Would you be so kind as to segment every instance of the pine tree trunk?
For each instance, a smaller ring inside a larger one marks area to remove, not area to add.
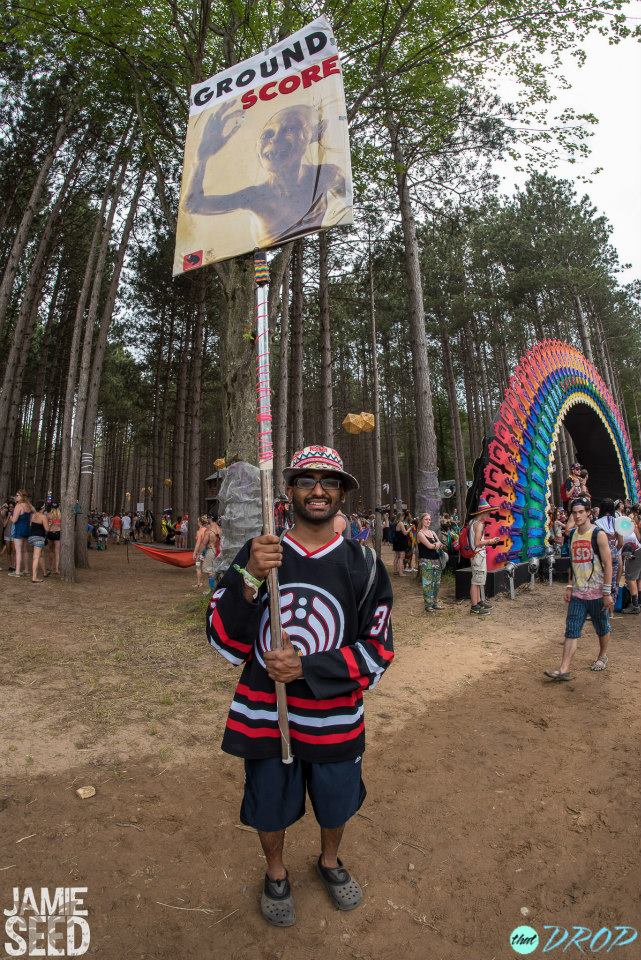
[[[374,496],[374,509],[382,507],[382,474],[381,451],[381,430],[380,415],[381,411],[376,318],[376,304],[373,260],[370,240],[369,249],[369,282],[370,304],[370,323],[372,366],[373,410],[375,421],[375,427],[372,440],[374,464],[373,476]],[[382,541],[382,516],[381,512],[375,512],[375,533],[374,538],[376,556],[381,557]]]
[[[19,226],[16,233],[0,285],[0,336],[4,328],[8,308],[17,272],[25,252],[32,223],[38,208],[49,172],[59,150],[66,138],[69,127],[69,123],[75,109],[75,105],[67,110],[56,132],[53,144],[45,156],[42,162]]]
[[[329,294],[328,234],[322,231],[319,235],[319,294],[320,330],[320,381],[321,403],[321,443],[333,448],[334,444],[333,409],[331,328]]]
[[[112,194],[109,214],[102,230],[101,242],[97,258],[79,368],[78,387],[66,482],[62,495],[61,510],[62,515],[60,573],[63,580],[70,582],[75,581],[75,561],[76,525],[82,527],[80,523],[76,524],[76,506],[79,495],[83,433],[91,371],[91,359],[94,331],[103,279],[109,250],[108,246],[116,210],[123,186],[128,164],[127,158],[122,165],[119,177]],[[80,529],[78,542],[85,542],[84,530]]]
[[[227,440],[225,455],[227,463],[241,461],[257,463],[257,438],[255,382],[256,378],[254,344],[247,335],[255,326],[255,291],[253,258],[244,258],[230,261],[223,273],[222,285],[226,308],[226,319],[223,337],[223,353],[224,357],[223,386],[225,433]]]
[[[571,294],[573,307],[578,328],[583,352],[587,359],[594,364],[594,360],[589,331],[587,321],[579,295],[573,290]]]
[[[292,287],[291,322],[291,415],[293,435],[292,440],[294,452],[305,447],[303,417],[303,317],[304,301],[303,278],[303,239],[295,242],[292,260]]]
[[[284,491],[283,471],[287,463],[287,438],[289,383],[289,307],[291,262],[284,273],[282,284],[280,337],[279,348],[279,363],[278,394],[274,424],[275,428],[274,461],[274,473],[275,489]]]
[[[76,564],[83,568],[88,567],[87,540],[84,534],[90,502],[93,479],[93,453],[95,445],[95,430],[98,408],[98,399],[108,335],[116,300],[126,252],[146,174],[145,167],[140,172],[136,183],[121,236],[112,274],[103,309],[94,348],[87,394],[82,435],[82,466],[79,486],[78,501],[80,508],[78,515],[76,541]],[[90,307],[89,323],[94,313]]]
[[[443,318],[439,314],[439,320],[445,379],[452,431],[456,493],[456,500],[459,516],[464,517],[466,495],[467,491],[466,480],[465,459],[456,384],[448,335]]]
[[[386,391],[387,395],[388,419],[390,442],[390,451],[392,476],[391,505],[396,501],[402,502],[402,495],[396,416],[394,404],[394,390],[392,385],[389,360],[390,354],[390,345],[389,340],[385,335],[382,339]]]
[[[24,369],[34,328],[37,320],[39,303],[47,273],[47,264],[50,257],[54,230],[70,188],[78,171],[82,157],[79,152],[69,169],[54,204],[50,210],[33,260],[22,296],[21,305],[6,364],[0,397],[0,490],[4,489],[11,471],[11,457]]]
[[[434,517],[439,516],[440,500],[438,492],[438,471],[436,442],[428,360],[422,285],[419,256],[419,248],[407,177],[407,165],[399,137],[399,128],[390,120],[388,124],[393,148],[403,235],[407,289],[408,316],[411,335],[417,446],[415,509],[419,512],[428,511]]]
[[[120,151],[118,151],[113,162],[102,197],[100,210],[96,219],[82,284],[76,309],[70,348],[69,362],[63,414],[61,449],[61,491],[67,487],[74,406],[85,310],[94,280],[94,272],[104,228],[104,219],[116,176],[121,160]]]
[[[183,511],[186,504],[184,489],[185,433],[187,382],[187,376],[189,341],[191,330],[189,322],[187,322],[181,343],[176,394],[176,407],[174,424],[172,450],[173,462],[172,468],[173,490],[173,495],[177,510]],[[194,385],[190,382],[190,387]]]
[[[198,278],[199,286],[194,331],[190,380],[192,385],[191,398],[191,413],[190,468],[189,505],[189,544],[193,546],[198,526],[198,519],[202,497],[200,478],[201,442],[201,387],[204,340],[204,333],[206,318],[207,273]]]

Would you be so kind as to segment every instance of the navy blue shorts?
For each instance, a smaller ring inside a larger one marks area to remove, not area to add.
[[[318,763],[295,759],[288,766],[279,758],[245,759],[245,786],[240,815],[241,822],[260,831],[270,832],[286,829],[305,814],[306,791],[310,798],[316,819],[321,827],[333,829],[343,825],[358,811],[367,794],[361,776],[362,757],[346,761]]]
[[[569,604],[566,621],[565,639],[579,639],[585,622],[589,614],[598,637],[604,636],[610,632],[610,622],[601,598],[589,600],[572,597]]]

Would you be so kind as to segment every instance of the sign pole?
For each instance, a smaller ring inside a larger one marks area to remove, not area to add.
[[[273,457],[268,306],[269,280],[269,269],[264,252],[255,252],[254,259],[256,298],[256,342],[258,447],[261,487],[263,530],[265,534],[275,535],[273,496]],[[282,628],[277,570],[273,568],[269,571],[267,579],[270,613],[270,632],[272,649],[282,649]],[[290,738],[285,683],[276,682],[278,721],[281,738],[281,752],[283,763],[289,764],[293,761]]]

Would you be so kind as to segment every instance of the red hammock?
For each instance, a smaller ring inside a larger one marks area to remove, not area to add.
[[[161,549],[136,543],[135,542],[134,546],[156,560],[179,567],[186,568],[194,565],[193,553],[191,550]]]

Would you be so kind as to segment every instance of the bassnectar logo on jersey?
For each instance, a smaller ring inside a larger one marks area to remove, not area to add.
[[[280,601],[282,625],[294,647],[300,650],[303,655],[327,651],[341,646],[344,635],[344,614],[335,597],[324,589],[314,585],[302,583],[280,584]],[[264,667],[263,653],[271,649],[271,637],[269,625],[269,609],[266,597],[265,606],[260,621],[256,652],[257,659]]]

